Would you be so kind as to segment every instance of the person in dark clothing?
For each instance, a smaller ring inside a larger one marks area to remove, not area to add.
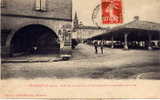
[[[99,44],[100,45],[101,53],[103,54],[104,41],[102,39]]]
[[[94,41],[95,52],[97,55],[98,52],[98,48],[97,50],[98,46],[98,42],[96,41]]]
[[[74,48],[78,45],[78,41],[76,39],[72,39],[72,49],[76,49]]]
[[[39,48],[35,45],[33,45],[31,49],[31,53],[34,54],[36,54],[38,49]]]

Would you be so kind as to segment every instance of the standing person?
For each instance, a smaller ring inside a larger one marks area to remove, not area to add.
[[[101,53],[103,54],[104,41],[102,39],[99,44],[100,45]]]
[[[98,48],[97,50],[98,46],[98,42],[96,41],[94,41],[95,52],[97,55],[98,52]]]
[[[33,54],[36,54],[37,52],[38,47],[35,45],[33,47]]]

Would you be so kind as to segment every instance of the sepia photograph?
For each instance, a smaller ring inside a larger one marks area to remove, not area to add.
[[[27,79],[45,78],[58,79],[76,78],[87,79],[152,79],[160,80],[160,13],[159,14],[160,6],[160,1],[156,0],[140,0],[138,3],[133,0],[61,0],[1,0],[1,80],[22,78]]]
[[[144,99],[137,99],[135,98],[160,98],[159,91],[160,93],[160,12],[160,0],[81,0],[0,0],[1,12],[1,70],[0,89],[3,93],[0,93],[0,98],[16,98],[20,100],[23,98],[42,98],[42,100],[55,100],[53,99],[44,99],[47,98],[63,98],[60,100],[87,100],[87,98],[94,98],[89,100],[106,100],[112,100],[112,98],[116,100],[123,100],[123,98],[128,98],[127,100],[134,100],[129,98],[134,98],[136,100],[146,100]],[[100,99],[93,99],[95,98],[102,98]]]

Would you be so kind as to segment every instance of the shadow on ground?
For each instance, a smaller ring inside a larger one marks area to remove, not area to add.
[[[132,50],[112,49],[108,48],[104,48],[104,54],[95,54],[93,45],[91,46],[84,44],[79,44],[75,50],[73,52],[73,58],[68,61],[47,62],[41,63],[43,62],[29,63],[2,63],[2,79],[19,78],[31,79],[40,78],[64,79],[68,78],[99,79],[160,79],[160,67],[159,57],[160,51],[152,51]],[[50,55],[46,55],[48,56],[38,56],[29,57],[29,60],[45,60],[49,61],[54,59],[54,56]],[[26,57],[23,58],[26,59]]]
[[[40,78],[50,78],[57,79],[74,78],[81,78],[102,79],[139,79],[160,79],[160,68],[158,64],[153,65],[152,63],[152,65],[148,65],[134,66],[129,66],[118,68],[107,68],[106,66],[98,68],[87,68],[83,67],[79,68],[58,68],[58,67],[51,69],[38,69],[23,67],[19,69],[15,70],[10,69],[9,67],[5,66],[2,67],[2,79],[19,78],[31,79]],[[152,73],[152,74],[149,73],[153,72]]]

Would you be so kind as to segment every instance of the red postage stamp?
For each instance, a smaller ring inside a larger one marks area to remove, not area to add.
[[[101,6],[102,8],[102,23],[105,24],[119,24],[123,22],[122,11],[122,4],[121,0],[102,0]]]

